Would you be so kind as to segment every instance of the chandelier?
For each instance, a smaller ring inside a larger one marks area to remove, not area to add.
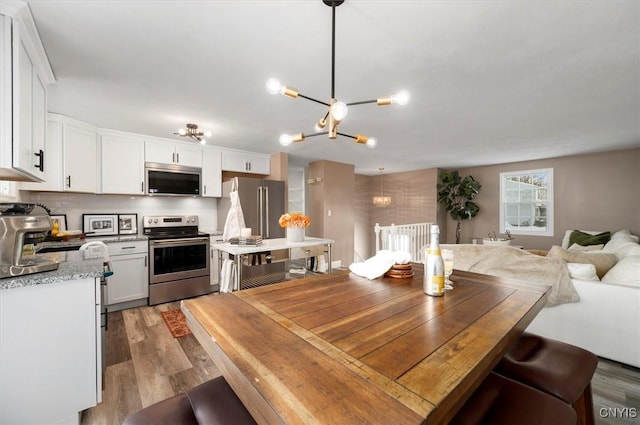
[[[372,201],[373,205],[379,207],[385,207],[390,205],[391,203],[391,197],[389,196],[384,196],[383,191],[383,174],[384,168],[380,167],[382,168],[379,168],[381,175],[381,183],[380,196],[373,196]]]
[[[198,126],[195,124],[186,124],[186,129],[182,128],[178,130],[175,134],[184,137],[189,137],[203,145],[206,144],[206,140],[202,137],[211,137],[211,132],[202,132],[198,131]]]
[[[302,98],[325,106],[327,110],[324,116],[315,124],[314,133],[308,134],[303,133],[291,134],[282,134],[279,139],[281,146],[287,146],[294,142],[300,142],[310,137],[328,134],[328,139],[336,139],[338,135],[349,138],[354,139],[356,143],[363,144],[373,149],[377,143],[375,138],[360,134],[352,135],[339,132],[337,127],[346,116],[350,106],[374,103],[380,106],[393,104],[406,105],[410,99],[410,93],[404,90],[388,97],[347,103],[338,100],[335,95],[335,9],[345,1],[343,0],[323,0],[324,4],[332,8],[332,40],[331,63],[331,95],[328,103],[299,93],[296,89],[282,84],[275,78],[267,79],[266,88],[270,94],[281,94],[293,98]]]

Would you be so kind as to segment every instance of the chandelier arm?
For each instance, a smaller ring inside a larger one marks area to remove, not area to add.
[[[311,101],[321,104],[328,107],[330,106],[329,103],[324,102],[310,97],[306,96],[302,94],[298,93],[298,96]]]
[[[360,101],[347,103],[347,106],[349,106],[365,104],[377,103],[377,99],[373,99],[373,100]]]
[[[314,136],[327,135],[328,133],[328,131],[323,131],[325,132],[320,132],[309,134],[305,134],[305,138],[314,137]]]
[[[357,137],[352,135],[347,134],[339,132],[336,133],[341,136],[350,138],[355,139],[357,139]]]

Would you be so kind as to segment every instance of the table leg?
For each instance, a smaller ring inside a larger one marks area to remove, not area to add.
[[[237,290],[242,290],[242,265],[243,255],[241,254],[237,254],[239,255],[235,255],[234,261],[235,261],[236,272],[235,277],[236,277],[235,288],[237,288]]]
[[[328,248],[328,273],[331,273],[332,271],[332,244],[327,244]]]

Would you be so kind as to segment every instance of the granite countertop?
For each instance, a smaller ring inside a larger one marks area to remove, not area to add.
[[[65,251],[61,252],[56,252],[40,254],[36,254],[36,258],[50,260],[59,262],[59,266],[57,270],[7,278],[0,279],[0,290],[17,288],[42,284],[52,284],[60,282],[90,278],[101,277],[104,270],[103,258],[96,256],[84,251]]]
[[[88,237],[84,239],[76,238],[78,239],[71,239],[67,241],[62,241],[42,242],[37,244],[35,248],[36,252],[37,252],[45,248],[50,248],[79,247],[86,243],[93,241],[101,241],[107,244],[111,243],[139,241],[147,241],[149,237],[142,235],[136,234],[134,235],[106,236],[104,237]]]

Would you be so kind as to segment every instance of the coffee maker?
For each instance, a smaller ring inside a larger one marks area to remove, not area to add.
[[[36,204],[12,203],[0,203],[0,278],[13,277],[58,269],[58,262],[36,258],[23,258],[23,250],[25,242],[44,234],[51,229],[51,220],[47,214],[31,214]]]

